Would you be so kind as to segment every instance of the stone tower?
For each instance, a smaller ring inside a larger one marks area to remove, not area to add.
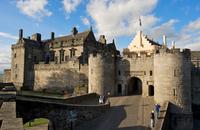
[[[183,50],[183,52],[180,52],[180,49],[175,49],[169,50],[165,48],[164,48],[160,50],[160,52],[155,54],[154,57],[154,77],[155,93],[154,98],[157,103],[161,103],[162,104],[165,102],[169,101],[173,104],[170,106],[171,118],[171,124],[173,129],[176,130],[191,130],[193,125],[192,124],[192,120],[191,99],[191,65],[190,54],[190,50],[188,49]]]
[[[12,56],[11,60],[12,58],[11,65],[11,80],[15,85],[17,89],[21,89],[19,88],[24,85],[24,79],[25,75],[24,77],[25,72],[24,68],[25,64],[25,44],[23,44],[23,31],[21,28],[19,31],[19,39],[17,44],[13,45],[12,46],[12,51],[11,58]]]
[[[103,95],[108,93],[108,92],[112,95],[114,94],[115,78],[115,62],[114,58],[110,53],[106,52],[97,52],[90,54],[89,59],[89,87],[88,89],[89,93],[96,93],[100,95]]]
[[[12,46],[12,52],[11,71],[11,80],[15,85],[17,89],[21,89],[22,86],[24,90],[25,89],[32,90],[33,85],[34,81],[34,63],[36,63],[38,59],[41,59],[42,55],[40,48],[41,48],[41,44],[37,43],[41,41],[41,34],[35,33],[37,34],[32,35],[32,38],[23,38],[23,31],[21,28],[19,31],[19,39],[17,43],[13,45]]]

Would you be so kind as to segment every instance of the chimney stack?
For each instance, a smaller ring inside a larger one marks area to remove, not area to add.
[[[163,34],[163,46],[165,46],[166,48],[167,44],[167,40],[165,39],[167,39],[165,34],[164,36]]]
[[[175,41],[172,41],[172,49],[175,49]]]
[[[22,39],[23,37],[23,29],[20,29],[19,32],[19,39]]]
[[[51,32],[51,40],[54,40],[55,36],[55,33],[53,32]]]

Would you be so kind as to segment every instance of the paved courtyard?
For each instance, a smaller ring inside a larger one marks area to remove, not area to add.
[[[93,121],[88,121],[76,127],[76,130],[89,130],[87,129],[94,130],[149,130],[150,114],[154,106],[153,97],[142,98],[142,97],[138,95],[139,96],[130,96],[118,97],[114,97],[110,98],[111,105],[111,109],[107,112],[96,119],[92,120]]]

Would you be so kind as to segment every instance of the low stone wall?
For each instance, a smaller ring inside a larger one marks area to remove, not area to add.
[[[55,126],[56,130],[64,130],[69,128],[71,123],[73,119],[74,121],[73,122],[77,125],[85,121],[93,119],[99,116],[110,108],[110,105],[108,101],[104,104],[88,104],[84,102],[84,101],[94,97],[96,99],[98,99],[98,95],[94,93],[90,94],[88,94],[80,96],[68,98],[69,99],[55,99],[51,98],[29,97],[25,96],[25,97],[21,96],[17,96],[16,100],[17,104],[17,109],[18,117],[19,117],[23,118],[24,122],[25,123],[31,120],[36,118],[43,117],[48,119],[52,121],[52,122]],[[71,112],[77,113],[76,114],[76,118],[72,119]]]
[[[170,114],[170,102],[165,103],[161,108],[160,111],[160,116],[156,122],[155,126],[153,130],[169,130],[170,126],[170,116],[169,118]]]

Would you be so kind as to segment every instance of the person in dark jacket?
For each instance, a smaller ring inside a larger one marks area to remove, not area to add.
[[[155,118],[154,111],[152,111],[150,117],[150,127],[153,128],[155,124]]]

